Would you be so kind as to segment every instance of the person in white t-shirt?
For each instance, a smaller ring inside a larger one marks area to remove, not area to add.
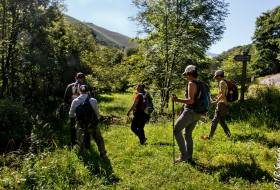
[[[88,136],[92,135],[98,147],[99,152],[101,157],[106,157],[106,152],[103,138],[101,134],[100,130],[98,126],[98,121],[100,117],[99,112],[98,103],[97,105],[97,100],[89,96],[89,87],[86,85],[80,85],[79,89],[81,94],[76,98],[72,101],[69,113],[69,117],[72,118],[76,118],[76,124],[75,126],[76,130],[77,142],[81,149],[82,151],[85,145],[84,143],[85,141],[85,134],[89,134]],[[90,110],[91,112],[86,120],[82,120],[77,117],[77,110],[78,106],[84,103],[88,100],[92,110]],[[91,148],[86,146],[85,148]]]

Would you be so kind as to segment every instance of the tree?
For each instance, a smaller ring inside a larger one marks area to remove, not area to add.
[[[257,18],[256,25],[256,29],[253,37],[257,52],[256,55],[256,63],[254,66],[254,70],[256,70],[257,74],[261,75],[265,75],[280,72],[280,5],[274,9],[270,11],[264,12],[261,16]]]
[[[0,5],[1,13],[1,24],[0,28],[1,34],[0,40],[1,48],[0,57],[2,78],[1,76],[2,87],[0,91],[0,96],[10,96],[14,97],[22,95],[20,90],[26,78],[32,81],[32,77],[36,77],[36,75],[30,74],[39,64],[34,65],[28,63],[40,62],[37,58],[41,57],[42,65],[49,60],[45,57],[52,59],[52,62],[56,62],[51,58],[54,58],[54,54],[47,54],[54,48],[50,48],[50,44],[48,40],[48,32],[51,33],[48,29],[53,26],[54,22],[55,22],[62,18],[59,1],[52,0],[38,1],[34,0],[26,2],[17,0],[3,0]],[[50,72],[45,71],[41,73],[46,74]],[[33,86],[29,84],[25,86]],[[46,41],[39,41],[43,39]],[[33,76],[30,78],[27,76]]]
[[[174,82],[181,74],[184,68],[188,64],[194,64],[198,65],[199,62],[204,61],[205,57],[204,56],[206,51],[210,46],[211,44],[220,39],[224,29],[224,19],[227,14],[227,4],[222,0],[201,0],[197,1],[185,0],[149,0],[134,0],[133,3],[139,8],[139,12],[135,20],[139,22],[143,27],[143,32],[147,33],[147,39],[139,41],[147,50],[147,55],[145,60],[149,62],[149,67],[153,70],[154,82],[161,92],[161,112],[167,104],[170,92],[175,85]]]
[[[227,78],[230,79],[234,80],[239,83],[241,83],[242,79],[242,62],[238,62],[234,61],[234,57],[237,55],[242,55],[244,51],[249,50],[249,55],[251,55],[251,60],[248,65],[247,68],[247,77],[248,79],[252,77],[254,75],[252,67],[254,60],[254,53],[255,55],[254,47],[252,44],[248,44],[250,45],[238,46],[234,47],[224,52],[214,59],[218,61],[219,65],[219,66],[225,73]]]

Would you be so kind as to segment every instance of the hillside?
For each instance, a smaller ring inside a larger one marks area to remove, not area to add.
[[[102,45],[113,47],[122,48],[127,48],[134,47],[137,45],[136,43],[131,41],[131,38],[122,34],[108,30],[102,27],[96,25],[92,23],[84,22],[78,20],[70,16],[66,15],[65,14],[65,19],[70,22],[75,23],[82,23],[92,29],[92,30],[97,42],[98,43]]]
[[[108,30],[99,26],[95,25],[92,23],[86,23],[88,26],[92,28],[96,37],[97,42],[102,44],[105,45],[111,45],[116,46],[122,48],[135,47],[136,45],[136,43],[131,41],[131,38],[128,37],[119,33]]]

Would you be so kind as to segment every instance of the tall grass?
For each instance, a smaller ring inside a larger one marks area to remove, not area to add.
[[[271,129],[280,130],[280,119],[279,115],[280,105],[280,92],[279,88],[270,87],[264,86],[254,86],[253,88],[249,88],[251,92],[245,102],[238,102],[234,104],[231,107],[230,113],[231,111],[230,119],[233,120],[240,121],[238,120],[247,121],[251,124],[252,127],[262,127],[264,126]]]
[[[275,183],[275,188],[278,189],[280,189],[280,148],[278,149],[278,153],[277,158],[278,156],[277,163],[275,165],[275,170],[276,168],[274,175],[275,173],[275,181],[274,185]]]
[[[126,120],[126,113],[133,102],[133,93],[127,94],[113,94],[101,95],[99,98],[101,114],[105,116],[112,115],[120,119],[116,122],[101,128],[108,154],[109,160],[104,160],[99,157],[96,145],[92,140],[92,148],[83,155],[77,154],[76,148],[58,147],[51,151],[44,151],[35,155],[29,154],[12,153],[0,156],[0,189],[128,189],[195,189],[239,189],[246,190],[273,189],[273,174],[276,161],[275,153],[280,144],[279,133],[279,128],[271,128],[264,124],[259,127],[254,127],[244,114],[237,119],[237,111],[233,113],[233,120],[228,124],[232,132],[232,139],[227,139],[222,129],[218,127],[214,137],[211,141],[202,141],[199,136],[210,132],[210,122],[199,122],[193,133],[194,141],[194,158],[198,165],[194,166],[184,163],[173,165],[172,158],[173,143],[172,138],[172,124],[170,115],[154,122],[150,122],[145,128],[148,145],[140,145],[136,136],[132,133]],[[176,104],[176,112],[180,110],[180,105]],[[180,154],[177,146],[176,146],[176,157]],[[253,115],[254,120],[258,119],[257,115]],[[69,136],[65,134],[56,134],[60,136]]]

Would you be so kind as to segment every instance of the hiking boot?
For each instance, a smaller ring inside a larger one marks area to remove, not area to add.
[[[202,135],[201,138],[203,140],[210,140],[210,139],[209,135]]]
[[[187,161],[187,160],[186,156],[184,156],[181,154],[179,158],[175,159],[174,163],[178,163]]]
[[[231,133],[227,133],[226,135],[228,139],[231,139]]]
[[[108,159],[107,152],[104,152],[100,153],[100,158],[104,159]]]
[[[187,161],[187,159],[184,159],[180,157],[176,159],[175,160],[174,162],[175,164]]]
[[[140,140],[140,144],[142,145],[146,144],[147,138],[143,138],[145,139]]]
[[[187,159],[185,162],[193,166],[197,165],[196,164],[196,162],[192,159]]]

